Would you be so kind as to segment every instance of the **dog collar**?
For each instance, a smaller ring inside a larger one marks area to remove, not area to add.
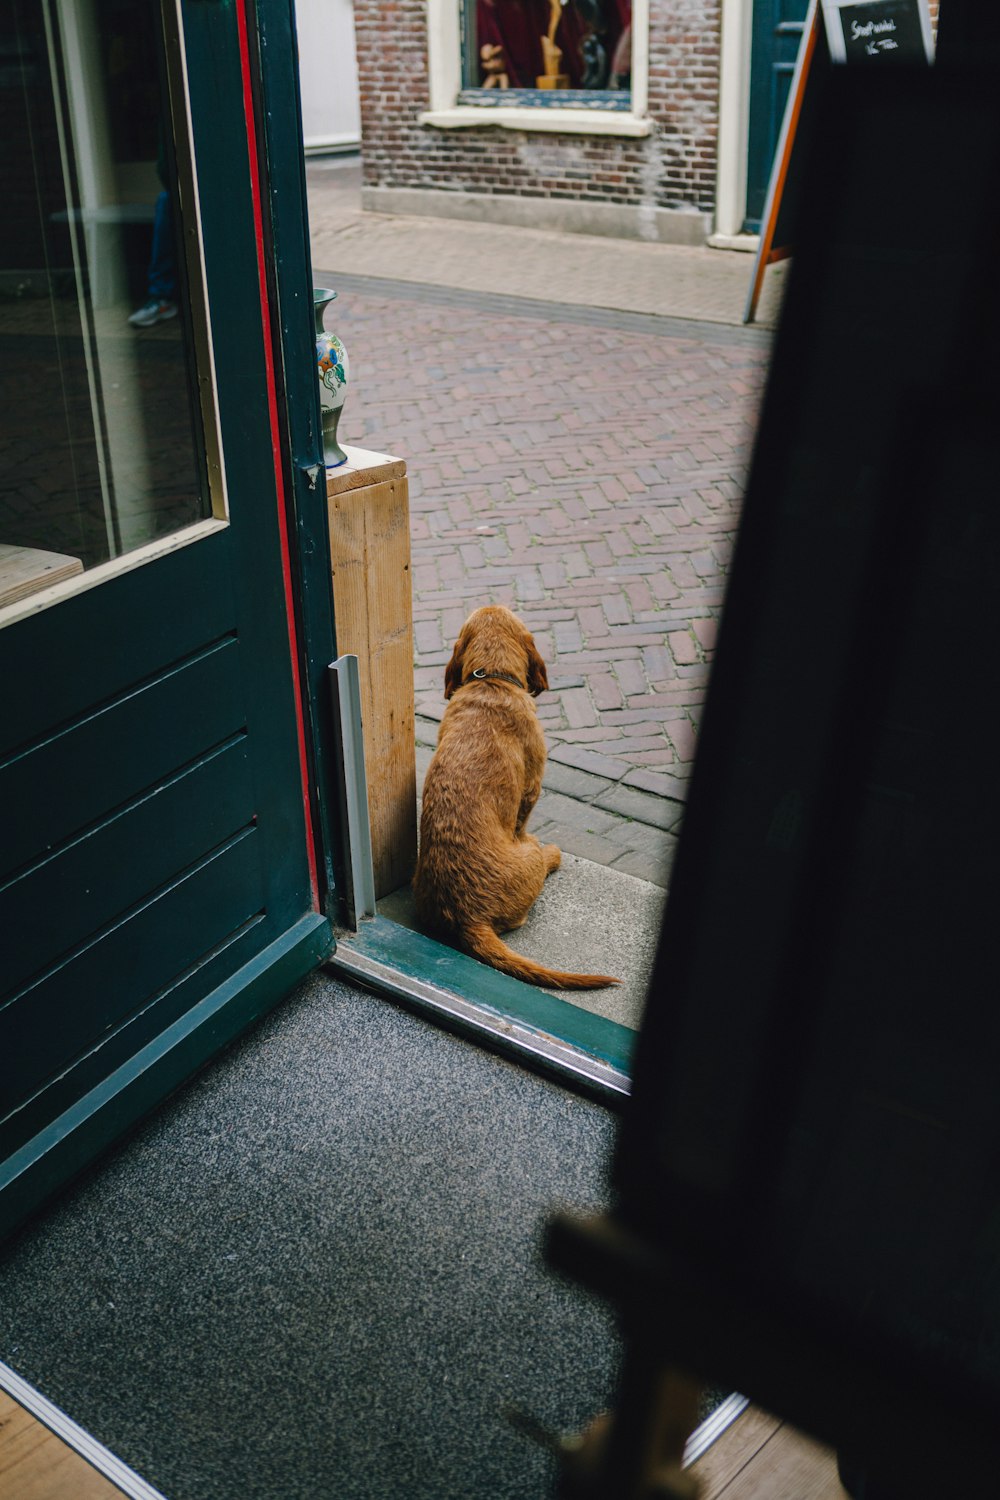
[[[525,684],[511,674],[500,672],[489,672],[484,669],[474,669],[470,678],[478,681],[487,680],[500,680],[508,682],[526,691]]]

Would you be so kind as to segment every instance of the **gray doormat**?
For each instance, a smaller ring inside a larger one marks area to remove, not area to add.
[[[551,1460],[509,1425],[503,1405],[516,1402],[553,1429],[576,1430],[611,1399],[619,1346],[608,1308],[557,1277],[540,1262],[539,1245],[544,1218],[558,1205],[588,1211],[603,1207],[615,1123],[605,1110],[327,975],[317,974],[242,1042],[161,1110],[131,1141],[0,1253],[0,1357],[172,1500],[421,1500],[534,1500],[552,1492]]]

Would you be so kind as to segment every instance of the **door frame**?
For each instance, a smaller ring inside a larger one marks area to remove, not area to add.
[[[245,103],[258,131],[252,147],[256,173],[258,263],[272,393],[274,455],[285,505],[289,576],[298,584],[287,597],[295,626],[296,672],[302,711],[304,791],[317,867],[317,908],[330,920],[338,919],[343,878],[336,825],[337,801],[330,777],[335,760],[327,681],[328,665],[336,658],[326,480],[318,386],[315,376],[315,328],[294,0],[237,0],[246,50]],[[246,25],[250,7],[256,15],[256,29]],[[282,206],[280,215],[273,210],[276,194]]]
[[[758,237],[743,233],[746,208],[753,8],[753,0],[722,0],[719,99],[719,116],[715,227],[710,243],[717,248],[753,249]]]

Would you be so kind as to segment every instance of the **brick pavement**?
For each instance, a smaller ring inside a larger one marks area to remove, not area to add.
[[[405,457],[410,478],[419,770],[426,768],[441,714],[443,668],[464,617],[481,602],[498,601],[512,606],[533,629],[549,668],[550,691],[537,701],[550,752],[544,791],[530,827],[573,853],[665,885],[692,762],[769,344],[764,330],[345,273],[318,257],[327,246],[313,242],[317,279],[341,293],[327,320],[343,337],[351,358],[351,386],[341,426],[344,441]]]

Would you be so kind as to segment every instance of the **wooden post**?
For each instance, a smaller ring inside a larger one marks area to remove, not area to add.
[[[408,491],[405,462],[398,458],[346,446],[347,463],[326,473],[337,653],[358,656],[376,899],[406,884],[412,877],[416,856],[416,792],[412,601]]]

